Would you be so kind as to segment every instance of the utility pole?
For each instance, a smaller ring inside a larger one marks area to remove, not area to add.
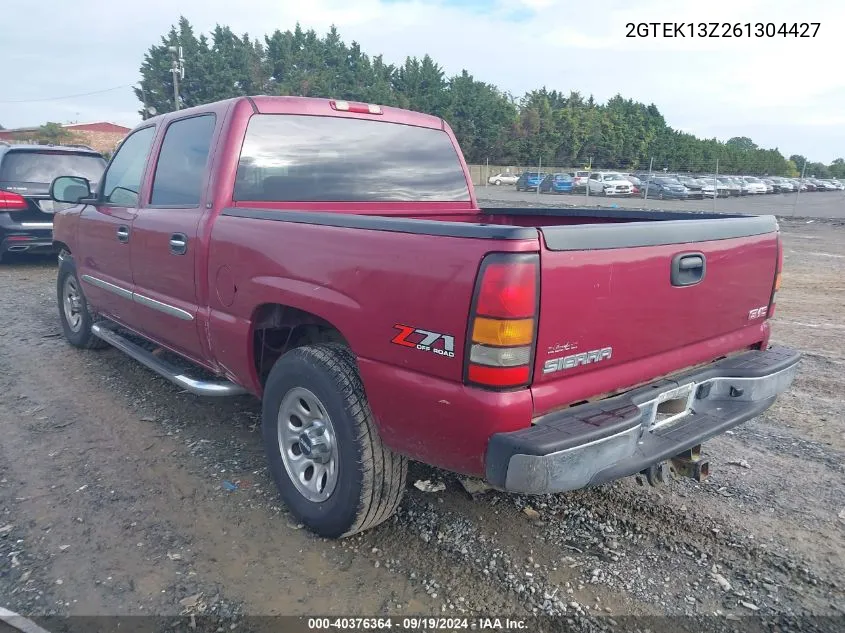
[[[799,181],[798,187],[798,191],[796,193],[796,197],[794,203],[792,212],[792,216],[795,216],[796,211],[801,189],[805,175],[806,165],[806,159],[802,168],[801,177]]]
[[[180,109],[179,80],[185,77],[183,50],[181,46],[169,46],[168,49],[173,55],[171,71],[173,75],[174,101],[175,108],[177,111]]]
[[[146,97],[146,93],[145,89],[141,83],[140,88],[142,95],[142,101],[143,105],[142,120],[146,120],[148,113],[148,105]]]
[[[713,208],[713,212],[716,213],[716,207],[717,207],[716,203],[718,196],[718,182],[719,164],[719,160],[717,157],[716,162],[716,168],[714,176],[714,189]]]

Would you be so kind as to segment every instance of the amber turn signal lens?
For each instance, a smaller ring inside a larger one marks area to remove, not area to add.
[[[478,317],[474,321],[472,340],[477,343],[503,347],[509,346],[530,345],[533,339],[534,319],[501,320]]]

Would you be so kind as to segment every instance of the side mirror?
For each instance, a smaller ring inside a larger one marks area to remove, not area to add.
[[[50,187],[49,194],[51,199],[57,202],[76,204],[83,200],[91,197],[91,190],[89,181],[86,178],[73,176],[62,176],[53,180]]]

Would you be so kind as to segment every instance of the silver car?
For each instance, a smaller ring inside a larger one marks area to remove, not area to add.
[[[508,172],[503,172],[498,174],[491,176],[487,179],[489,184],[497,185],[515,185],[519,177],[518,175]]]

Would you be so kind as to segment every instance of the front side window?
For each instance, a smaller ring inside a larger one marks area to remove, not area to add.
[[[469,201],[470,197],[466,178],[457,153],[448,135],[442,130],[364,119],[299,115],[259,115],[251,117],[241,152],[233,198],[238,201],[309,202]]]
[[[132,133],[123,143],[113,158],[105,174],[103,189],[103,202],[121,206],[135,206],[138,201],[138,196],[146,162],[155,134],[155,128],[151,126]]]
[[[214,115],[208,114],[175,121],[168,126],[160,151],[153,182],[150,204],[156,206],[183,206],[194,207],[199,205],[216,119]]]

